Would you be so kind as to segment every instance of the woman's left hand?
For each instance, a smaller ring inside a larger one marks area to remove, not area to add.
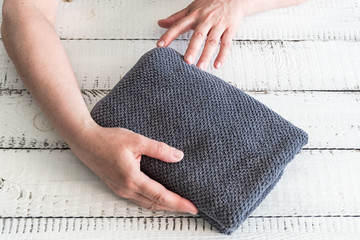
[[[184,57],[185,61],[190,64],[193,64],[205,40],[205,45],[201,55],[197,63],[197,67],[201,69],[206,69],[220,42],[220,50],[214,62],[214,67],[218,69],[223,65],[231,46],[232,40],[243,18],[246,14],[246,8],[243,4],[247,1],[241,0],[194,0],[189,6],[167,18],[163,19],[158,22],[159,26],[168,29],[160,38],[157,43],[157,47],[166,47],[175,39],[180,35],[192,29],[194,31]]]

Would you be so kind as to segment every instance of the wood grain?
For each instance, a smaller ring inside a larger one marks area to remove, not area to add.
[[[360,125],[359,121],[360,117],[360,92],[299,92],[291,91],[289,92],[248,92],[250,96],[254,97],[297,126],[305,130],[309,135],[309,143],[304,147],[309,148],[353,148],[360,149]],[[3,126],[2,133],[0,137],[0,148],[67,148],[66,143],[60,138],[33,99],[26,90],[2,90],[0,93],[0,105],[2,106],[0,118],[0,125]],[[110,91],[87,90],[83,92],[83,96],[88,107],[90,109],[102,98]]]
[[[104,183],[74,156],[70,150],[0,150],[0,157],[1,161],[0,176],[5,180],[4,185],[0,190],[0,217],[44,217],[48,216],[65,217],[111,217],[190,216],[175,213],[159,211],[155,212],[142,208],[113,194]],[[287,167],[281,180],[258,208],[253,212],[252,216],[311,216],[360,215],[360,207],[358,203],[360,196],[360,160],[360,151],[322,150],[302,150]]]
[[[61,4],[58,18],[57,31],[62,38],[80,39],[157,39],[166,31],[157,26],[157,22],[160,18],[164,18],[186,7],[192,1],[188,0],[135,0],[79,1]],[[250,16],[245,18],[234,39],[269,40],[360,40],[360,20],[359,16],[360,8],[358,0],[312,0],[302,5],[275,10]],[[179,37],[183,39],[190,39],[191,33]]]
[[[135,239],[141,240],[145,239],[238,239],[338,239],[358,239],[360,232],[360,217],[283,217],[279,218],[265,217],[256,218],[250,217],[243,224],[232,236],[227,236],[221,235],[210,227],[208,223],[199,218],[87,218],[12,218],[0,219],[0,230],[2,235],[2,239],[27,239],[31,238],[42,239]]]
[[[208,71],[244,90],[253,91],[290,90],[360,90],[360,42],[344,42],[340,41],[320,42],[295,42],[273,41],[242,41],[234,42],[227,62],[221,70],[216,70],[211,66]],[[114,41],[92,40],[76,40],[72,41],[63,41],[76,74],[81,89],[111,89],[128,71],[145,52],[155,47],[155,40],[120,40]],[[0,46],[0,89],[21,89],[25,88],[8,57],[3,46]],[[187,41],[175,41],[171,46],[183,54],[186,49]]]
[[[312,0],[304,5],[270,11],[245,18],[237,33],[226,65],[220,71],[210,67],[209,71],[245,91],[309,133],[309,143],[288,166],[280,182],[235,234],[229,237],[218,234],[210,225],[199,217],[169,212],[151,212],[115,195],[85,166],[76,158],[59,137],[27,91],[18,76],[2,45],[0,51],[0,239],[221,239],[360,239],[360,144],[360,5],[358,0]],[[109,91],[136,62],[141,55],[155,46],[156,41],[165,31],[156,25],[158,18],[166,17],[188,5],[192,0],[123,0],[89,1],[75,0],[69,3],[61,2],[56,29],[69,55],[86,103],[90,110]],[[180,36],[171,46],[184,54],[192,32]]]

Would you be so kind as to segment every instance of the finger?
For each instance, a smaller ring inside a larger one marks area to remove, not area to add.
[[[183,158],[184,154],[183,152],[175,148],[171,147],[165,143],[154,140],[141,135],[140,136],[140,142],[137,143],[138,148],[138,152],[135,154],[141,154],[167,162],[177,162],[181,160]]]
[[[139,177],[139,189],[141,189],[140,193],[144,196],[157,203],[167,207],[173,209],[178,212],[185,212],[193,214],[197,214],[198,211],[195,205],[188,200],[166,189],[164,186],[150,178],[143,173]]]
[[[135,193],[135,195],[131,198],[129,198],[130,200],[138,205],[147,209],[157,211],[161,210],[166,211],[176,212],[176,210],[165,206],[155,202],[145,197],[139,193]]]
[[[232,41],[233,35],[234,37],[235,32],[228,29],[227,29],[224,33],[221,39],[220,48],[219,54],[218,55],[214,62],[214,66],[217,70],[218,69],[223,66],[229,51],[231,47]]]
[[[198,62],[197,65],[200,69],[206,69],[210,61],[216,50],[219,43],[219,41],[224,31],[224,29],[213,27],[215,28],[212,28],[205,42],[205,44],[201,57],[200,57]]]
[[[158,25],[163,28],[168,28],[176,22],[187,15],[188,13],[188,8],[186,8],[182,10],[178,12],[177,12],[174,14],[165,19],[162,19],[158,21]]]
[[[211,26],[207,24],[204,24],[197,26],[192,36],[189,44],[185,54],[184,56],[184,60],[189,64],[193,64],[198,53],[209,31],[211,27]]]
[[[188,16],[187,16],[172,24],[171,26],[160,38],[157,43],[157,46],[160,47],[165,47],[167,46],[175,39],[180,35],[190,30],[194,24],[195,20],[192,18]]]

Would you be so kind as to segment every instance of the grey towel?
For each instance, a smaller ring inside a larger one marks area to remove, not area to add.
[[[285,167],[308,141],[308,135],[304,132],[252,97],[217,77],[184,62],[182,55],[169,48],[155,48],[144,55],[137,63],[109,93],[95,105],[91,112],[93,119],[100,125],[106,127],[122,127],[177,148],[184,152],[184,159],[177,163],[167,163],[145,156],[141,162],[141,170],[150,177],[164,185],[168,189],[192,201],[199,210],[199,214],[222,233],[230,234],[237,229],[240,225],[261,202],[279,180]]]

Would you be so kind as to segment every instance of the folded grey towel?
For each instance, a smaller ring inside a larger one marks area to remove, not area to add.
[[[141,170],[151,178],[161,183],[168,189],[192,201],[199,210],[199,214],[222,233],[230,234],[237,229],[240,225],[261,202],[279,180],[285,167],[309,140],[307,134],[252,97],[217,77],[184,62],[182,55],[169,48],[155,48],[144,55],[137,63],[109,93],[95,105],[91,112],[93,119],[102,127],[122,127],[182,150],[184,154],[183,160],[177,163],[167,163],[145,156],[141,162]]]

